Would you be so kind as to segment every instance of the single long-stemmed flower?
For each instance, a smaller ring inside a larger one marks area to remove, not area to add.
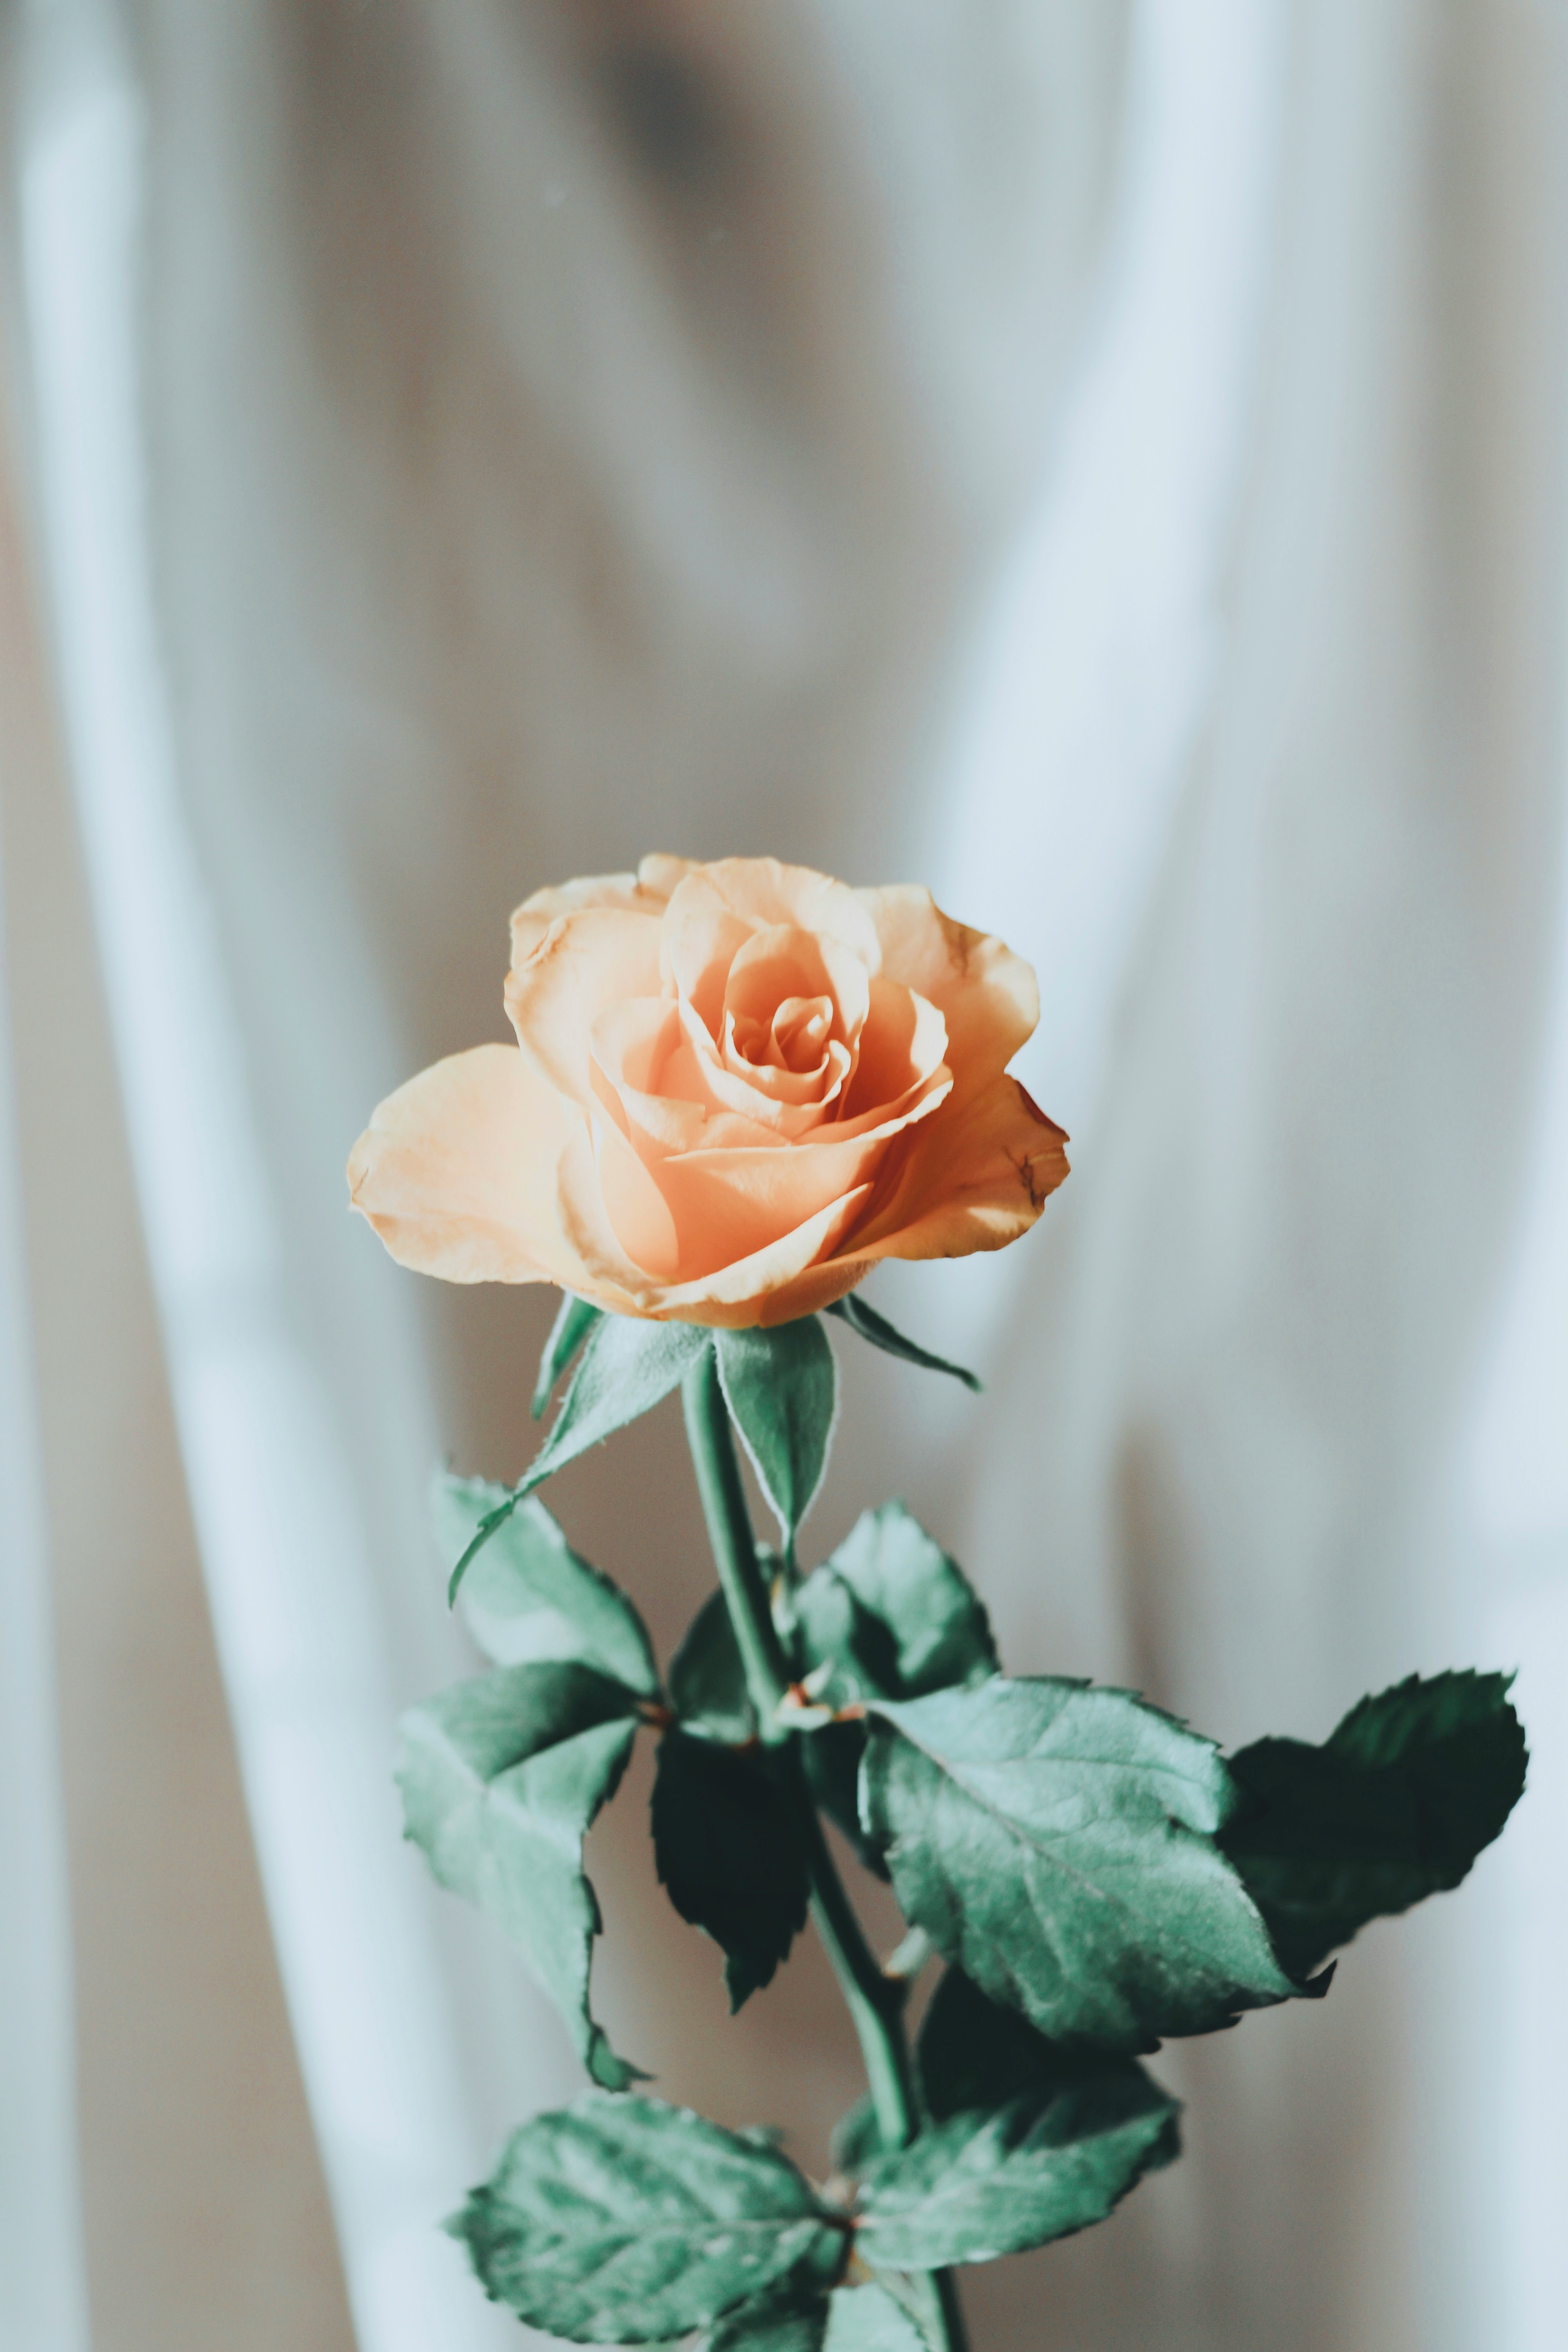
[[[349,1162],[352,1198],[402,1263],[451,1280],[551,1281],[565,1294],[534,1391],[537,1413],[571,1375],[547,1439],[515,1487],[439,1476],[434,1509],[453,1590],[494,1666],[409,1713],[398,1763],[407,1825],[440,1881],[489,1911],[560,2003],[594,2086],[565,2110],[525,2122],[454,2222],[489,2293],[534,2325],[580,2343],[661,2343],[701,2329],[716,2352],[959,2352],[955,2270],[1091,2225],[1177,2147],[1177,2105],[1141,2063],[1166,2038],[1225,2028],[1247,2010],[1327,1991],[1326,1958],[1369,1920],[1458,1883],[1521,1791],[1524,1738],[1499,1674],[1414,1678],[1354,1707],[1322,1747],[1268,1738],[1231,1758],[1133,1695],[1050,1676],[1005,1677],[983,1604],[953,1560],[896,1502],[868,1512],[830,1557],[802,1572],[798,1533],[822,1481],[837,1413],[837,1371],[823,1314],[910,1363],[978,1383],[896,1331],[858,1292],[877,1262],[1001,1248],[1028,1231],[1067,1171],[1064,1137],[1006,1070],[1038,1017],[1033,974],[998,941],[949,920],[921,888],[857,889],[774,861],[646,859],[638,872],[537,892],[516,913],[505,1001],[517,1038],[437,1064],[380,1106]],[[834,2179],[814,2185],[765,2135],[731,2133],[644,2095],[592,2011],[589,1967],[600,1920],[581,1844],[644,1728],[659,1741],[651,1822],[659,1875],[679,1912],[719,1944],[731,2009],[769,1982],[810,1915],[858,2029],[868,2093],[838,2128]],[[575,1553],[534,1490],[679,1387],[718,1587],[662,1671],[632,1601]],[[910,1931],[890,1958],[870,1949],[823,1822],[891,1884]],[[779,1526],[776,1549],[756,1537],[735,1437]],[[916,1976],[942,1966],[912,2050],[903,2014]]]

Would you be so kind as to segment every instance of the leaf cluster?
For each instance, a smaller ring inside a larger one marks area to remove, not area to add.
[[[595,2090],[522,2127],[455,2223],[489,2292],[532,2324],[583,2343],[639,2343],[704,2330],[709,2352],[914,2352],[933,2341],[931,2273],[1047,2242],[1103,2219],[1144,2174],[1177,2153],[1177,2107],[1140,2062],[1167,2039],[1226,2028],[1247,2011],[1327,1990],[1326,1959],[1370,1921],[1457,1884],[1504,1822],[1523,1785],[1524,1738],[1500,1675],[1447,1674],[1363,1700],[1321,1746],[1268,1738],[1231,1756],[1132,1693],[1054,1676],[1005,1677],[984,1606],[955,1562],[898,1502],[868,1512],[830,1555],[801,1572],[798,1533],[823,1479],[837,1410],[837,1369],[822,1320],[736,1333],[620,1321],[568,1299],[545,1352],[535,1409],[577,1363],[549,1437],[515,1489],[445,1476],[434,1487],[436,1529],[469,1628],[493,1668],[410,1711],[397,1763],[407,1828],[439,1880],[491,1916],[559,2004]],[[678,1913],[718,1944],[732,2010],[770,1981],[807,1918],[825,1814],[892,1886],[921,1954],[944,1963],[913,2054],[914,2137],[888,2147],[866,2102],[839,2126],[835,2181],[816,2188],[765,2136],[731,2133],[644,2095],[592,2013],[589,1968],[601,1916],[583,1864],[583,1838],[619,1782],[640,1726],[658,1737],[651,1823],[658,1872]],[[699,1373],[717,1384],[778,1525],[782,1548],[750,1563],[771,1602],[766,1675],[748,1665],[722,1594],[705,1603],[664,1674],[631,1600],[574,1552],[534,1491],[551,1474]],[[888,1352],[966,1379],[850,1299],[838,1318]]]

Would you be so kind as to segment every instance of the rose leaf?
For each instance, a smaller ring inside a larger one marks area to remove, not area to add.
[[[464,2242],[488,2293],[535,2326],[572,2341],[618,2345],[667,2340],[710,2325],[729,2310],[764,2299],[798,2305],[824,2296],[843,2270],[849,2244],[845,2221],[823,2207],[795,2166],[759,2137],[730,2132],[691,2113],[637,2095],[615,2098],[589,2091],[566,2108],[536,2117],[514,2134],[491,2180],[475,2191],[448,2228]]]
[[[1231,1780],[1214,1746],[1129,1694],[1055,1678],[996,1679],[903,1703],[871,1701],[860,1790],[863,1825],[883,1850],[903,1914],[992,1998],[1017,2009],[1052,2041],[1125,2053],[1153,2048],[1162,2036],[1200,2033],[1229,2023],[1240,2011],[1308,1990],[1281,1970],[1258,1910],[1214,1840],[1235,1802]]]
[[[866,1511],[831,1557],[805,1580],[793,1600],[808,1667],[832,1665],[836,1704],[872,1698],[911,1699],[945,1687],[987,1679],[997,1672],[999,1661],[984,1607],[961,1571],[900,1501]]]
[[[882,2149],[882,2140],[872,2098],[866,2093],[844,2113],[834,2126],[830,2141],[830,2156],[835,2171],[848,2176],[858,2176]]]
[[[837,1412],[837,1370],[832,1350],[819,1318],[814,1316],[773,1328],[718,1331],[715,1335],[718,1370],[726,1403],[789,1545],[815,1498],[825,1473]]]
[[[721,2319],[707,2337],[702,2352],[929,2352],[927,2341],[908,2312],[887,2288],[873,2282],[836,2288],[830,2296],[805,2306],[781,2305],[775,2301],[742,2307]]]
[[[1507,1697],[1510,1676],[1466,1671],[1407,1680],[1353,1708],[1321,1748],[1286,1738],[1264,1738],[1231,1758],[1230,1769],[1245,1799],[1219,1839],[1268,1924],[1284,1966],[1305,1974],[1374,1917],[1400,1913],[1428,1895],[1458,1886],[1481,1850],[1499,1835],[1524,1786],[1527,1756],[1523,1728]]]
[[[761,1752],[742,1751],[673,1729],[660,1741],[652,1801],[652,1822],[657,1870],[679,1916],[708,1933],[722,1948],[731,2011],[738,2011],[752,1991],[768,1984],[805,1920],[810,1890],[806,1859],[795,1810]]]
[[[566,1290],[543,1349],[531,1404],[531,1418],[542,1419],[556,1385],[605,1310]]]
[[[871,1344],[901,1360],[954,1377],[974,1393],[982,1393],[984,1385],[975,1373],[924,1349],[909,1339],[856,1293],[852,1292],[829,1306],[825,1311],[838,1318]]]
[[[479,1646],[498,1664],[576,1658],[650,1699],[659,1692],[657,1666],[646,1628],[629,1599],[607,1578],[573,1551],[554,1517],[537,1498],[530,1498],[509,1513],[473,1563],[461,1590],[463,1615]],[[492,1483],[438,1473],[431,1484],[431,1510],[443,1559],[451,1563],[464,1553],[483,1520],[510,1497],[510,1490]]]
[[[1069,2086],[1027,2092],[995,2110],[966,2110],[921,2134],[907,2148],[875,2159],[862,2184],[856,2243],[861,2258],[878,2267],[917,2271],[986,2261],[1049,2242],[1102,2220],[1147,2171],[1175,2155],[1177,2104],[1135,2067]]]
[[[1136,2060],[1109,2058],[1103,2052],[1067,2050],[1047,2039],[1014,2009],[994,2002],[956,1967],[945,1969],[922,2019],[916,2053],[926,2110],[933,2121],[942,2122],[964,2110],[998,2107],[1025,2092],[1044,2093],[1120,2074],[1142,2079]]]
[[[900,1700],[991,1676],[999,1664],[986,1612],[961,1571],[900,1502],[866,1512],[834,1554],[806,1577],[793,1597],[801,1670],[832,1669],[824,1696],[839,1707],[875,1697]],[[861,1827],[857,1787],[866,1735],[860,1723],[831,1724],[804,1742],[803,1754],[814,1797],[878,1874],[886,1876],[885,1865]]]
[[[748,1696],[743,1662],[722,1592],[716,1590],[702,1605],[670,1664],[668,1679],[671,1705],[682,1723],[701,1727],[712,1737],[739,1746],[756,1736],[756,1719]]]
[[[582,1868],[582,1837],[618,1784],[635,1740],[638,1693],[578,1663],[536,1663],[510,1666],[464,1682],[410,1710],[402,1720],[396,1777],[403,1795],[406,1835],[422,1849],[438,1883],[483,1909],[517,1948],[562,2011],[590,2075],[609,2089],[624,2089],[638,2072],[616,2056],[588,2007],[592,1945],[601,1924],[595,1895]]]
[[[826,2297],[806,2305],[782,2303],[771,2299],[754,2305],[743,2305],[723,2316],[701,2342],[700,2352],[822,2352],[829,2309]]]

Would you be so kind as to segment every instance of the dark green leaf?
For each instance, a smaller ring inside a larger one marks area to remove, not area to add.
[[[836,2287],[830,2297],[795,2307],[771,2302],[738,2309],[721,2320],[706,2340],[705,2352],[928,2352],[926,2340],[908,2313],[886,2288],[872,2282],[856,2287]]]
[[[705,2340],[702,2352],[822,2352],[828,2308],[826,2297],[805,2305],[780,2305],[774,2302],[740,2307],[721,2318]]]
[[[1120,2074],[1142,2081],[1142,2071],[1132,2059],[1118,2061],[1097,2051],[1069,2051],[1047,2039],[1018,2012],[989,1999],[960,1969],[947,1968],[921,2021],[917,2058],[926,2108],[935,2123],[966,2110],[997,2108],[1024,2094],[1040,2094]]]
[[[928,1351],[909,1339],[856,1293],[850,1293],[825,1310],[847,1323],[858,1335],[879,1349],[907,1362],[954,1377],[974,1393],[982,1392],[983,1384],[973,1372]]]
[[[1373,1917],[1400,1912],[1431,1894],[1458,1886],[1480,1851],[1499,1834],[1523,1788],[1527,1758],[1523,1730],[1507,1697],[1509,1676],[1463,1672],[1406,1681],[1356,1706],[1321,1748],[1283,1738],[1263,1739],[1231,1759],[1230,1770],[1247,1801],[1223,1831],[1220,1841],[1263,1913],[1284,1966],[1306,1974]]]
[[[882,2141],[872,2099],[865,2094],[839,2119],[833,2131],[829,2148],[835,2170],[844,2175],[858,2176],[873,2158],[882,2153]]]
[[[1259,1915],[1214,1840],[1234,1801],[1226,1769],[1212,1746],[1128,1694],[1057,1679],[996,1680],[905,1703],[873,1702],[862,1781],[862,1811],[868,1833],[883,1845],[903,1913],[994,1999],[1016,2007],[1053,2041],[1128,2053],[1152,2048],[1162,2036],[1204,2032],[1229,2022],[1241,2010],[1285,1999],[1302,1989],[1280,1970]]]
[[[562,2010],[592,2077],[609,2089],[623,2089],[637,2072],[616,2055],[589,2010],[590,1948],[601,1923],[595,1894],[581,1867],[581,1843],[585,1831],[617,1785],[636,1738],[636,1694],[581,1664],[521,1664],[467,1681],[415,1708],[403,1717],[397,1769],[408,1836],[423,1849],[437,1881],[486,1911],[517,1947]]]
[[[515,2133],[491,2181],[475,2191],[452,2228],[465,2241],[487,2292],[534,2326],[573,2341],[619,2345],[669,2339],[711,2324],[737,2305],[768,2297],[804,2303],[831,2288],[847,2258],[848,2236],[842,2220],[826,2212],[795,2166],[759,2138],[728,2132],[693,2114],[637,2095],[612,2099],[589,2092],[563,2110],[538,2117]]]
[[[796,1815],[764,1752],[738,1750],[676,1730],[661,1740],[651,1810],[658,1873],[680,1916],[710,1935],[726,1955],[725,1977],[732,2012],[771,1979],[805,1920],[809,1892],[807,1864]]]
[[[683,1723],[700,1725],[716,1738],[740,1745],[756,1735],[756,1721],[747,1693],[744,1667],[722,1592],[716,1590],[697,1614],[669,1667],[669,1694],[675,1711]]]
[[[859,1785],[867,1737],[862,1721],[825,1724],[799,1740],[800,1756],[812,1801],[848,1840],[865,1867],[884,1881],[889,1875],[879,1843],[866,1832],[860,1815]]]
[[[574,1458],[654,1407],[679,1384],[711,1340],[706,1329],[679,1322],[658,1323],[606,1313],[595,1323],[562,1408],[544,1443],[519,1483],[482,1521],[453,1570],[448,1595],[453,1600],[474,1558],[525,1496]]]
[[[604,1311],[569,1292],[563,1292],[561,1305],[542,1353],[531,1407],[532,1419],[542,1419],[554,1388]]]
[[[1048,2242],[1103,2219],[1146,2170],[1175,2154],[1177,2105],[1138,2069],[1069,2088],[1022,2095],[996,2113],[965,2112],[922,2133],[908,2148],[876,2161],[862,2184],[856,2251],[874,2266],[909,2271],[985,2261]]]
[[[650,1698],[659,1691],[658,1673],[647,1632],[630,1600],[607,1578],[572,1551],[556,1520],[536,1497],[513,1508],[474,1562],[462,1586],[463,1613],[478,1643],[499,1664],[576,1658]],[[510,1497],[509,1489],[480,1479],[463,1480],[442,1472],[432,1482],[432,1512],[443,1557],[450,1564],[462,1556],[483,1520]]]
[[[805,1666],[833,1665],[832,1699],[838,1706],[869,1698],[910,1699],[955,1685],[984,1680],[996,1672],[998,1660],[985,1610],[961,1571],[899,1501],[866,1512],[831,1557],[805,1580],[793,1598]]]
[[[837,1412],[837,1373],[832,1350],[819,1319],[815,1315],[769,1329],[721,1330],[714,1335],[719,1373],[727,1406],[790,1545],[815,1496],[824,1476]]]

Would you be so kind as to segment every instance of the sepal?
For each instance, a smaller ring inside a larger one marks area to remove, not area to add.
[[[841,1319],[870,1344],[906,1362],[955,1378],[973,1393],[983,1392],[983,1383],[974,1373],[957,1364],[931,1353],[908,1339],[857,1293],[852,1292],[828,1307],[825,1311]]]
[[[543,1444],[521,1478],[483,1518],[454,1568],[448,1590],[453,1601],[475,1557],[527,1496],[568,1463],[656,1406],[680,1383],[711,1341],[706,1329],[680,1322],[656,1322],[605,1313],[593,1325],[563,1403]]]
[[[531,1416],[536,1421],[543,1417],[553,1390],[605,1310],[568,1291],[563,1293],[561,1305],[542,1354],[536,1382],[531,1403]]]
[[[837,1410],[837,1370],[831,1347],[818,1317],[811,1316],[769,1328],[719,1330],[714,1336],[719,1376],[726,1405],[790,1549],[824,1477]]]

